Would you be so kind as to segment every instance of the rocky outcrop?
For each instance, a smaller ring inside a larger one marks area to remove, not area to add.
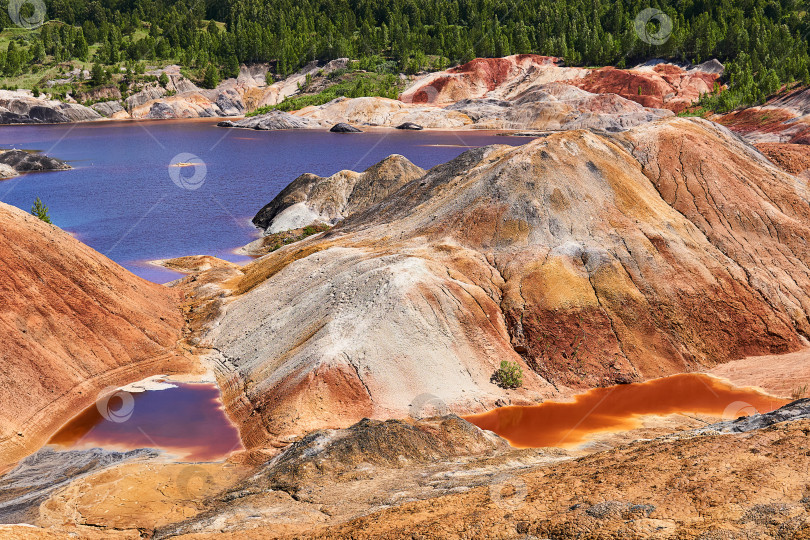
[[[99,392],[108,385],[125,384],[151,375],[189,369],[189,363],[175,351],[184,324],[175,292],[136,277],[59,229],[15,208],[0,203],[0,221],[3,231],[0,241],[0,265],[5,278],[0,283],[0,301],[4,307],[0,315],[0,359],[4,367],[0,380],[0,400],[4,405],[0,415],[0,465],[9,465],[45,443],[48,437],[77,412],[92,404]]]
[[[259,211],[253,219],[254,224],[271,234],[301,227],[314,223],[324,223],[333,224],[354,213],[377,203],[407,183],[422,176],[425,171],[413,164],[401,155],[392,155],[361,173],[350,171],[341,171],[327,178],[311,174],[305,174],[297,178],[269,203]]]
[[[336,122],[365,126],[379,126],[394,127],[406,122],[416,123],[426,128],[460,128],[473,124],[469,117],[457,111],[445,110],[430,106],[410,105],[400,101],[377,97],[346,98],[340,97],[323,105],[307,107],[292,114],[316,121],[323,127],[329,128]]]
[[[253,490],[281,490],[295,495],[314,480],[321,482],[338,479],[354,473],[360,465],[391,468],[418,463],[424,464],[461,456],[489,456],[509,450],[508,442],[490,432],[485,432],[457,416],[451,415],[411,423],[399,420],[378,421],[365,419],[345,429],[315,431],[292,444],[281,454],[260,468],[255,475],[233,491],[247,488]]]
[[[261,130],[304,129],[309,128],[320,128],[321,125],[307,118],[303,118],[289,113],[277,110],[273,110],[267,113],[246,118],[236,121],[225,120],[217,124],[221,127],[230,127]]]
[[[2,180],[14,177],[18,175],[17,171],[9,165],[4,164],[0,164],[0,180]]]
[[[215,117],[224,116],[221,110],[209,99],[198,93],[191,93],[162,98],[147,102],[130,110],[130,115],[136,119],[162,119]]]
[[[244,91],[244,87],[238,86],[235,79],[224,80],[216,89],[208,90],[200,88],[181,74],[179,66],[169,66],[149,73],[158,77],[165,73],[168,79],[165,89],[155,82],[125,100],[125,107],[133,119],[166,119],[241,116],[246,110],[242,95]]]
[[[153,83],[136,93],[128,97],[124,101],[124,107],[129,111],[142,106],[145,104],[158,99],[166,95],[166,90],[157,83]]]
[[[498,401],[521,403],[582,388],[639,380],[699,369],[746,356],[798,351],[808,330],[810,257],[802,240],[809,236],[810,208],[796,181],[728,131],[702,120],[670,119],[611,135],[582,131],[554,133],[517,148],[496,146],[473,150],[410,181],[373,206],[355,211],[331,230],[280,249],[239,269],[241,277],[230,276],[223,301],[228,306],[200,336],[200,342],[216,350],[222,366],[226,401],[233,407],[247,445],[282,444],[290,435],[321,427],[340,427],[364,417],[404,416],[418,396],[430,393],[455,412],[478,411]],[[510,392],[499,388],[489,380],[501,359],[519,363],[525,372],[524,387]],[[425,364],[442,378],[426,375]]]
[[[78,122],[98,119],[102,117],[95,111],[87,107],[73,103],[63,103],[59,101],[35,98],[30,93],[23,91],[16,91],[0,90],[0,124],[30,124]]]
[[[40,154],[21,150],[12,150],[0,153],[0,163],[8,166],[18,173],[29,172],[34,172],[71,169],[72,167],[63,161]]]
[[[219,110],[221,116],[242,116],[245,112],[245,106],[239,93],[234,88],[227,88],[217,93],[214,103]]]
[[[244,106],[238,93],[232,89],[227,89],[220,91],[194,91],[150,100],[129,110],[131,118],[142,119],[204,118],[209,117],[241,116],[244,112]]]
[[[329,131],[335,133],[361,133],[361,130],[351,125],[346,123],[340,122],[331,127]]]
[[[395,127],[397,128],[395,129],[406,130],[410,130],[419,131],[425,129],[421,125],[411,122],[405,122]]]
[[[130,118],[129,114],[121,105],[118,101],[107,101],[105,102],[101,102],[91,105],[91,108],[106,118],[115,119],[123,119]]]
[[[549,83],[537,87],[509,100],[491,98],[465,99],[443,108],[426,105],[414,105],[379,97],[347,98],[341,97],[319,106],[312,106],[290,113],[274,112],[224,125],[228,127],[251,127],[261,129],[279,129],[302,128],[329,129],[336,122],[359,126],[399,127],[404,125],[440,129],[470,128],[477,129],[510,129],[561,130],[586,128],[619,131],[637,125],[674,115],[670,110],[648,108],[614,94],[593,94],[564,83]],[[298,122],[295,118],[306,119],[306,124]]]
[[[473,123],[469,117],[459,111],[439,109],[427,106],[411,106],[396,100],[376,97],[348,98],[340,97],[322,105],[306,107],[300,110],[290,113],[277,110],[236,121],[224,121],[218,124],[222,127],[234,127],[265,130],[286,129],[331,129],[336,123],[352,125],[393,127],[403,124],[417,124],[427,128],[457,128],[469,126]]]
[[[791,422],[810,419],[810,399],[805,398],[797,400],[769,413],[761,414],[754,414],[727,421],[716,423],[698,430],[698,433],[744,433],[766,428],[782,422]]]

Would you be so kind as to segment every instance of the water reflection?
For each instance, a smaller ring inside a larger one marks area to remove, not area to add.
[[[212,383],[181,383],[173,382],[162,389],[137,392],[118,392],[104,397],[74,418],[51,438],[49,444],[78,449],[97,447],[118,450],[127,450],[146,447],[162,449],[191,461],[212,461],[222,459],[232,452],[242,447],[237,430],[229,421],[223,409],[218,388]]]

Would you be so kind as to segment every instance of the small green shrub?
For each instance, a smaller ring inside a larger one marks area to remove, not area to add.
[[[523,382],[523,376],[521,366],[515,362],[510,362],[505,360],[500,363],[500,367],[496,372],[495,377],[499,385],[504,388],[519,388]]]
[[[37,196],[35,203],[31,209],[31,214],[35,216],[46,223],[52,224],[48,211],[48,207],[44,205],[40,198]]]

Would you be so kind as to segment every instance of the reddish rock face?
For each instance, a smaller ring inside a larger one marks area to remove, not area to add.
[[[810,144],[810,88],[801,87],[775,97],[760,107],[753,107],[725,114],[713,116],[713,120],[742,135],[751,142],[766,143]]]
[[[0,203],[0,306],[0,360],[3,366],[0,376],[0,434],[0,465],[9,464],[40,445],[69,418],[94,402],[99,391],[109,385],[121,385],[152,375],[187,368],[187,362],[174,351],[183,326],[176,292],[140,279],[59,229],[13,207]]]
[[[593,93],[613,93],[634,101],[646,107],[657,108],[664,108],[679,112],[698,100],[701,94],[713,91],[714,84],[720,77],[720,73],[709,73],[696,70],[688,71],[672,64],[660,64],[652,68],[622,70],[611,67],[607,67],[591,71],[584,78],[571,81],[571,84]]]
[[[707,68],[699,66],[689,70],[670,64],[661,64],[651,67],[620,69],[609,67],[594,70],[585,68],[564,67],[558,58],[533,55],[515,55],[502,58],[477,58],[465,64],[441,72],[430,74],[417,81],[400,96],[401,100],[410,103],[421,103],[444,106],[466,99],[474,99],[486,97],[510,100],[550,82],[564,82],[596,94],[616,94],[650,108],[662,108],[679,112],[699,99],[701,94],[713,91],[715,83],[719,78],[722,67],[716,63]]]
[[[436,105],[447,105],[463,99],[483,97],[487,93],[512,84],[527,77],[531,78],[535,75],[543,75],[544,80],[539,82],[551,82],[573,76],[570,68],[558,68],[559,58],[527,54],[497,58],[476,58],[465,64],[451,68],[443,72],[432,73],[421,79],[404,92],[400,98],[403,102]],[[547,72],[554,73],[550,77]]]
[[[783,109],[767,109],[759,107],[754,107],[718,116],[715,120],[721,124],[744,136],[757,140],[766,140],[770,139],[769,135],[777,141],[783,139],[783,134],[792,140],[793,136],[786,133],[788,127],[785,123],[796,118],[795,114]]]
[[[507,81],[508,77],[516,71],[531,67],[555,65],[559,62],[558,58],[529,54],[500,58],[476,58],[465,64],[449,69],[447,73],[456,74],[465,74],[473,81],[482,81],[490,92]]]

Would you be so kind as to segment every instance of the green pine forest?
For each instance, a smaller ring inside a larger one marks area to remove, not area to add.
[[[497,57],[518,53],[535,53],[562,57],[568,65],[628,67],[655,57],[697,63],[715,57],[728,66],[724,79],[731,90],[704,98],[703,106],[719,112],[761,102],[784,85],[810,84],[809,27],[807,0],[683,0],[642,2],[629,0],[216,0],[47,0],[46,24],[31,30],[15,27],[4,4],[0,14],[0,64],[6,88],[12,81],[25,88],[40,87],[46,78],[55,76],[60,66],[72,60],[93,69],[92,85],[101,85],[121,76],[135,78],[146,67],[178,62],[198,83],[213,86],[222,78],[236,75],[240,63],[269,62],[276,77],[283,77],[311,61],[349,57],[380,73],[415,73],[422,70],[441,69],[479,57]],[[635,15],[649,7],[661,9],[673,20],[671,38],[661,45],[650,45],[639,39],[634,28]]]

